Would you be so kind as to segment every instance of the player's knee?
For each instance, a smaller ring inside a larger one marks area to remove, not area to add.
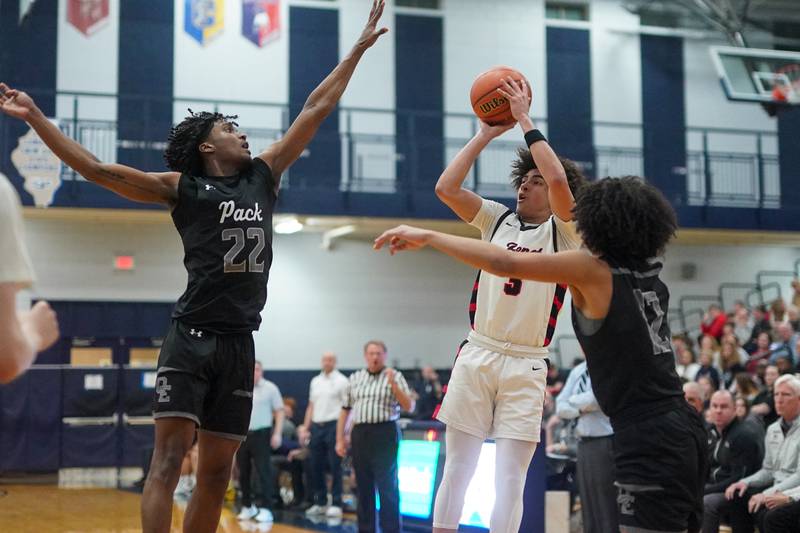
[[[164,449],[155,453],[153,459],[150,470],[150,475],[155,476],[161,479],[168,479],[172,477],[177,478],[180,474],[185,452],[178,449]]]
[[[227,465],[222,463],[213,465],[205,465],[199,469],[197,476],[198,478],[198,484],[202,483],[208,486],[216,486],[227,487],[229,481],[231,476],[231,465],[229,461]]]

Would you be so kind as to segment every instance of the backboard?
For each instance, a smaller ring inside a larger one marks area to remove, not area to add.
[[[728,98],[732,100],[779,104],[800,105],[800,52],[736,47],[711,47],[710,52],[724,90]]]

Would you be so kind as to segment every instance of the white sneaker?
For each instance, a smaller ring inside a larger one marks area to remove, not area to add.
[[[310,508],[305,511],[305,516],[318,516],[326,514],[326,508],[322,506],[314,504]]]
[[[273,515],[269,509],[263,508],[259,508],[257,514],[254,518],[255,521],[259,523],[272,523],[274,520]]]
[[[341,507],[334,505],[330,505],[325,514],[327,518],[341,518],[343,512]]]
[[[196,482],[194,477],[190,475],[183,475],[179,477],[179,481],[175,489],[174,494],[177,496],[189,496],[192,492],[195,487]]]
[[[259,509],[254,505],[247,507],[243,507],[237,516],[237,520],[249,520],[253,518],[259,514]]]

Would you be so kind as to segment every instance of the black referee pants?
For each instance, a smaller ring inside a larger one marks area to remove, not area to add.
[[[247,438],[241,445],[237,453],[240,487],[242,494],[242,507],[248,507],[253,503],[260,508],[272,509],[272,502],[273,488],[271,458],[271,443],[272,427],[248,432]],[[252,476],[253,472],[257,481],[255,493],[253,496],[252,483]]]
[[[380,513],[379,522],[382,533],[401,533],[397,455],[399,444],[399,432],[396,422],[386,422],[371,424],[357,424],[353,427],[351,438],[353,464],[358,490],[358,503],[357,512],[359,533],[372,533],[376,532],[375,513],[376,507],[375,494],[376,488],[380,499]]]

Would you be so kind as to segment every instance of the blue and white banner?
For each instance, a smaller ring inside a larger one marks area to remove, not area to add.
[[[206,44],[221,33],[224,28],[224,0],[185,0],[185,5],[184,28],[185,32],[202,45]]]

